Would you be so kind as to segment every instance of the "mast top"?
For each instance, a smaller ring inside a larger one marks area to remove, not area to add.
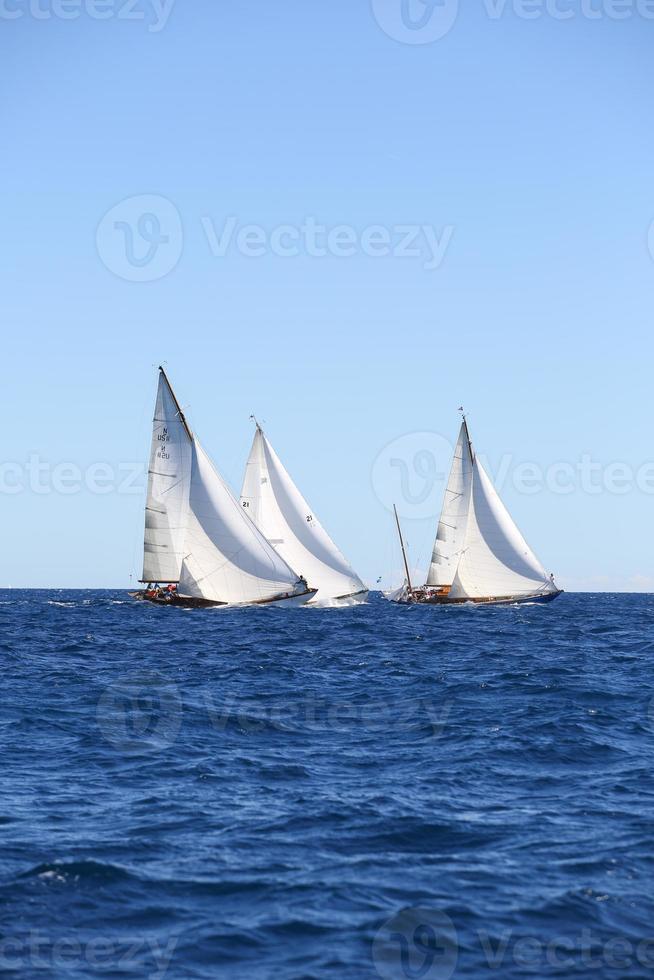
[[[188,423],[173,389],[170,381],[163,366],[159,364],[159,370],[167,385],[174,402],[179,418],[183,425],[189,439],[193,440],[193,434]]]
[[[463,426],[464,426],[469,449],[471,458],[474,463],[475,455],[474,450],[472,444],[468,427],[467,418],[467,414],[463,406],[459,406],[458,411],[461,413]]]
[[[250,419],[254,421],[257,429],[258,431],[263,432],[261,424],[259,422],[254,414],[252,414],[251,416],[250,414]]]

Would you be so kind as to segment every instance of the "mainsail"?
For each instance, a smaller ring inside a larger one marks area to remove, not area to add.
[[[464,418],[457,443],[437,533],[427,586],[434,587],[450,586],[448,599],[491,599],[495,597],[521,596],[558,591],[540,562],[523,537],[500,498],[484,468],[473,452],[466,422]]]
[[[365,593],[366,587],[321,525],[281,462],[261,428],[258,424],[247,465],[241,495],[241,506],[270,543],[289,564],[303,575],[318,592],[317,600],[344,598]]]
[[[190,480],[192,436],[164,371],[160,371],[153,423],[145,516],[144,557],[142,582],[177,582],[180,577]]]
[[[307,586],[259,531],[219,474],[187,423],[164,371],[161,368],[154,417],[147,491],[143,578],[144,582],[179,583],[179,595],[220,603],[260,602],[307,592]]]
[[[455,449],[442,509],[426,584],[431,587],[439,587],[451,585],[454,579],[466,532],[473,462],[466,422],[463,420]]]

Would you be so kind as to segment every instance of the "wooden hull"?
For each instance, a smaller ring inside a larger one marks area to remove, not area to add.
[[[545,604],[553,601],[561,595],[564,590],[558,590],[546,593],[537,593],[530,595],[489,597],[479,598],[451,598],[445,593],[435,593],[429,594],[428,590],[417,590],[392,601],[402,604],[451,605],[464,605],[468,604],[488,606],[526,604]]]
[[[181,595],[174,592],[153,595],[144,590],[129,593],[131,597],[137,600],[149,602],[156,605],[180,608],[191,608],[195,609],[219,607],[226,608],[241,608],[247,606],[264,606],[269,605],[300,606],[305,604],[315,596],[317,590],[309,589],[302,593],[276,596],[270,599],[241,603],[228,603]]]

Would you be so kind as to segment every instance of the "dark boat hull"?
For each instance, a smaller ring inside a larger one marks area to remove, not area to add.
[[[152,595],[145,590],[129,593],[131,597],[137,600],[149,602],[155,605],[182,608],[191,608],[195,609],[219,607],[226,608],[238,608],[246,606],[282,605],[293,606],[303,605],[314,597],[317,591],[309,589],[302,593],[277,596],[269,599],[245,603],[228,603],[181,595],[175,592]]]
[[[423,593],[414,593],[392,601],[402,604],[449,605],[464,605],[468,604],[488,606],[527,604],[543,604],[552,602],[560,596],[564,590],[557,590],[552,592],[535,594],[524,596],[510,596],[479,598],[451,598],[447,595],[430,595]]]

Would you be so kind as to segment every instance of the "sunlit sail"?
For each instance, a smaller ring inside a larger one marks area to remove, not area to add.
[[[241,505],[265,537],[291,566],[296,569],[318,590],[316,601],[332,601],[355,602],[366,600],[367,588],[332,540],[289,475],[258,422],[247,465],[241,495]]]
[[[426,584],[416,590],[409,581],[394,600],[407,603],[446,604],[467,602],[501,604],[520,602],[550,602],[562,593],[527,543],[500,498],[483,466],[475,455],[470,439],[467,422],[464,416],[454,454],[443,503]]]
[[[316,594],[258,529],[233,494],[190,429],[164,370],[160,367],[159,382],[155,408],[148,477],[142,581],[149,586],[133,596],[161,603],[191,606],[238,605],[275,603],[304,604]]]

